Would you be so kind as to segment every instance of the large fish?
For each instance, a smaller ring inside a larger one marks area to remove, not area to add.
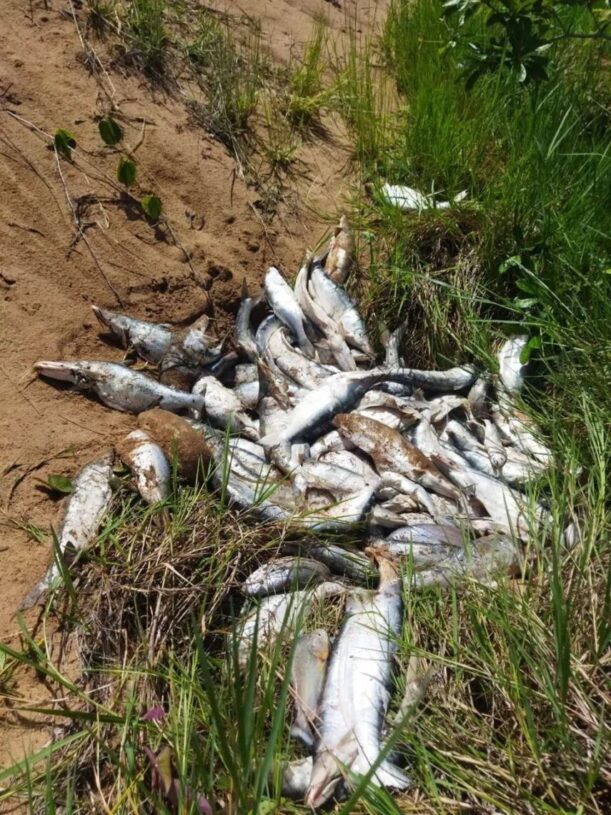
[[[336,416],[333,422],[338,431],[373,459],[378,472],[389,471],[401,474],[423,486],[449,498],[458,499],[459,493],[456,489],[429,459],[416,447],[408,442],[400,433],[373,419],[355,414],[341,414]]]
[[[268,302],[279,320],[287,326],[293,333],[301,349],[311,357],[315,357],[315,350],[305,332],[306,318],[296,299],[294,292],[277,269],[273,266],[268,269],[265,278],[265,292]]]
[[[300,739],[309,749],[313,748],[316,740],[320,702],[330,647],[329,637],[325,629],[318,629],[308,634],[302,635],[295,645],[291,669],[291,686],[295,704],[295,718],[291,730],[291,736]]]
[[[106,326],[119,340],[125,348],[133,348],[140,357],[152,363],[158,363],[170,348],[174,337],[173,330],[170,325],[140,320],[129,316],[92,305],[93,312],[102,325]]]
[[[380,584],[377,591],[355,590],[349,595],[344,622],[333,646],[320,705],[320,737],[316,750],[312,774],[305,802],[313,808],[319,807],[332,797],[347,768],[353,773],[364,774],[370,771],[382,748],[382,725],[390,697],[389,688],[397,639],[400,634],[402,621],[401,580],[391,562],[380,557]],[[409,786],[410,780],[386,758],[374,772],[371,781],[375,785],[403,789]]]
[[[92,390],[105,405],[118,410],[135,413],[139,413],[156,407],[175,412],[191,410],[201,411],[205,402],[202,396],[174,390],[141,373],[121,364],[105,362],[76,361],[72,362],[56,361],[38,361],[34,367],[38,374],[55,380],[73,383],[80,390]]]
[[[328,277],[320,266],[314,265],[311,271],[310,280],[311,293],[337,325],[340,332],[348,344],[358,349],[371,359],[375,359],[375,353],[368,338],[365,324],[355,305],[341,286]]]
[[[112,474],[113,454],[109,453],[100,459],[85,466],[74,480],[72,492],[68,499],[62,523],[57,536],[57,545],[63,558],[73,563],[94,540],[103,519],[109,510],[112,498],[112,490],[110,484]],[[30,608],[39,601],[47,591],[55,586],[60,575],[60,569],[57,563],[53,563],[42,580],[27,596],[21,606],[22,610]]]

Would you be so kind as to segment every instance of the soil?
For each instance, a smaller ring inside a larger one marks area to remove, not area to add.
[[[19,646],[17,610],[22,599],[43,574],[50,560],[50,529],[61,519],[61,501],[52,499],[41,485],[51,473],[73,474],[136,426],[136,417],[103,408],[99,403],[38,379],[31,368],[38,359],[122,359],[122,351],[102,340],[90,304],[127,312],[144,319],[185,324],[208,312],[220,336],[237,310],[243,278],[256,291],[270,262],[294,275],[306,248],[315,246],[341,210],[349,181],[350,153],[338,127],[331,121],[324,137],[306,145],[300,155],[299,172],[273,220],[265,220],[257,208],[259,193],[242,179],[229,152],[192,123],[181,95],[155,88],[140,74],[111,69],[103,62],[94,73],[88,70],[71,0],[3,0],[0,30],[0,190],[0,523],[2,531],[0,550],[0,638],[10,645]],[[226,6],[260,20],[266,44],[276,60],[286,61],[309,39],[314,18],[322,12],[337,35],[346,30],[348,14],[358,13],[359,24],[368,28],[385,4],[371,1],[332,3],[321,0],[243,0]],[[24,705],[52,707],[49,691],[38,678],[18,669],[7,684],[0,673],[0,691],[5,697],[0,714],[0,766],[5,766],[49,740],[50,732],[41,716],[16,710]],[[101,148],[96,122],[113,104],[138,164],[140,192],[154,191],[161,199],[170,228],[156,227],[144,220],[113,182],[118,155],[112,148]],[[60,126],[76,136],[78,155],[74,164],[57,160],[47,138]],[[36,621],[35,610],[24,617],[28,626]],[[45,533],[40,542],[32,533],[35,528]],[[75,227],[75,207],[81,228]]]

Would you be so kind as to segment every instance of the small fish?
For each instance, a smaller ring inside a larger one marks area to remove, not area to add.
[[[344,283],[346,279],[352,263],[354,247],[352,235],[346,216],[342,215],[340,218],[339,224],[329,242],[329,248],[324,263],[324,270],[331,280],[340,285]]]
[[[72,492],[68,498],[62,523],[57,536],[57,545],[63,558],[73,564],[83,552],[94,540],[103,519],[109,510],[112,499],[112,490],[110,485],[114,455],[109,453],[98,460],[86,465],[74,480]],[[60,575],[60,569],[57,563],[53,563],[42,580],[26,597],[21,605],[21,609],[28,609],[35,605],[47,591],[55,586]]]
[[[438,544],[463,548],[466,540],[465,533],[459,528],[453,525],[432,523],[430,518],[428,523],[413,524],[394,530],[386,540],[388,544],[399,543],[418,543],[434,545]]]
[[[351,441],[356,446],[372,457],[378,471],[389,471],[398,473],[443,496],[456,499],[460,496],[456,489],[427,457],[416,447],[408,442],[400,433],[370,418],[353,414],[340,414],[335,416],[333,423],[340,433]]]
[[[158,363],[170,348],[174,337],[172,326],[165,324],[160,324],[141,320],[92,305],[92,309],[99,322],[108,328],[120,341],[124,348],[133,348],[140,357],[151,363]]]
[[[347,588],[339,582],[327,581],[314,587],[283,594],[268,595],[260,599],[254,607],[248,609],[239,621],[233,644],[238,650],[238,662],[243,669],[248,666],[255,641],[257,651],[273,648],[279,640],[291,637],[295,631],[308,617],[313,605],[320,600],[332,597],[343,597]]]
[[[309,748],[313,748],[316,740],[320,700],[330,648],[329,636],[324,629],[318,629],[310,633],[301,636],[295,645],[291,671],[291,686],[295,704],[295,719],[290,731],[292,736],[299,739]]]
[[[320,705],[320,736],[316,749],[311,779],[305,800],[307,806],[318,808],[331,798],[342,777],[344,765],[357,774],[366,774],[378,758],[382,747],[382,724],[390,699],[389,688],[397,639],[400,634],[402,622],[401,580],[390,560],[379,558],[380,582],[378,591],[354,590],[350,593],[341,630],[334,642]],[[385,758],[372,775],[371,784],[399,789],[406,789],[411,781]]]
[[[60,381],[72,382],[80,390],[92,390],[105,405],[121,411],[139,413],[156,407],[175,412],[185,411],[190,409],[202,410],[204,402],[201,396],[174,390],[137,371],[120,364],[105,362],[76,361],[72,362],[40,361],[33,366],[39,375]]]
[[[279,320],[287,326],[293,333],[300,347],[307,355],[313,358],[315,354],[315,350],[305,332],[306,318],[298,303],[293,291],[278,270],[273,266],[268,269],[265,278],[265,292],[268,302]]]
[[[255,341],[255,337],[251,327],[251,321],[252,313],[260,298],[252,298],[249,293],[246,281],[245,279],[242,286],[242,297],[236,318],[234,329],[234,342],[238,349],[245,357],[255,363],[258,353]]]
[[[508,457],[503,445],[501,435],[495,424],[488,418],[483,418],[484,433],[483,444],[487,451],[491,463],[495,471],[501,471],[507,460]]]
[[[506,340],[498,351],[497,357],[499,365],[499,373],[501,382],[507,391],[511,394],[518,394],[523,388],[528,364],[524,364],[520,361],[520,357],[530,338],[526,335],[519,335]]]
[[[491,417],[502,436],[508,443],[516,446],[521,452],[536,459],[546,466],[551,466],[553,457],[550,449],[540,441],[536,427],[526,415],[520,412],[515,412],[515,415],[508,415],[497,405],[491,405]]]
[[[313,264],[310,276],[310,285],[312,295],[334,321],[347,343],[361,351],[371,359],[375,359],[375,353],[368,338],[365,324],[355,305],[341,286],[328,277],[320,266]]]
[[[129,434],[117,448],[117,452],[122,461],[131,471],[135,479],[138,492],[147,503],[152,504],[162,501],[168,496],[170,490],[171,470],[169,462],[160,446],[143,430],[135,430]]]
[[[327,567],[320,561],[301,557],[288,556],[271,559],[251,573],[242,584],[242,592],[248,596],[261,597],[272,594],[282,593],[292,589],[303,588],[311,584],[321,583],[329,578],[331,573]]]

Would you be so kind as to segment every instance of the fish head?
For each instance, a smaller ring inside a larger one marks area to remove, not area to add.
[[[40,375],[58,381],[68,382],[73,384],[80,388],[88,388],[95,378],[94,373],[89,363],[78,361],[37,361],[34,366],[35,371]]]
[[[340,781],[346,776],[348,770],[358,755],[358,747],[353,734],[347,734],[336,747],[334,752],[327,750],[322,751],[317,754],[313,766],[308,789],[305,798],[305,805],[315,809],[319,808],[332,797]]]
[[[309,645],[312,655],[323,664],[328,660],[330,649],[330,642],[328,632],[324,629],[317,629],[309,634]]]

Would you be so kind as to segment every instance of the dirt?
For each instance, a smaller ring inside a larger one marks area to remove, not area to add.
[[[333,122],[324,137],[305,145],[300,154],[299,172],[273,220],[264,220],[257,208],[259,193],[242,179],[228,151],[191,123],[182,96],[155,88],[140,74],[111,69],[104,63],[93,73],[87,70],[83,46],[69,0],[4,0],[0,33],[0,409],[2,432],[0,444],[1,567],[0,638],[11,646],[19,646],[18,606],[26,594],[42,576],[50,560],[50,529],[61,519],[61,504],[41,486],[51,473],[71,474],[138,425],[135,417],[103,408],[99,403],[37,379],[31,368],[37,359],[122,359],[122,351],[103,341],[90,304],[126,311],[140,318],[184,324],[207,312],[220,335],[237,309],[243,278],[256,291],[267,265],[274,263],[289,274],[295,273],[306,248],[314,246],[341,209],[349,180],[350,152]],[[213,4],[260,20],[267,48],[276,60],[287,61],[309,39],[314,19],[323,12],[334,32],[341,34],[356,11],[360,25],[369,26],[385,4],[372,2],[329,3],[322,0],[244,0],[239,4]],[[0,763],[5,766],[48,741],[50,734],[45,717],[17,710],[24,705],[51,707],[54,700],[39,678],[20,668],[0,688],[6,699],[0,714]],[[169,228],[148,224],[114,184],[118,152],[101,146],[96,123],[113,105],[138,165],[138,192],[154,192],[161,198]],[[47,136],[61,126],[76,136],[78,154],[74,164],[57,159]],[[78,673],[69,655],[60,667]],[[29,626],[37,620],[34,611],[24,618]],[[44,533],[40,541],[32,530]]]

